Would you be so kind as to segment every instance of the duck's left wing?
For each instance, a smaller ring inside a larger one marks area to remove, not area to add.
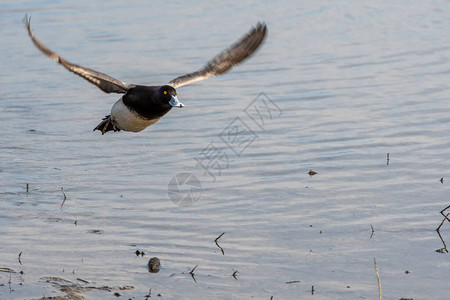
[[[30,24],[31,17],[25,16],[23,20],[25,26],[32,41],[37,48],[42,52],[53,60],[59,63],[65,67],[65,68],[81,77],[100,88],[103,91],[107,93],[125,93],[131,88],[135,86],[133,85],[127,84],[108,75],[82,66],[71,63],[61,57],[56,53],[52,51],[45,46],[38,40],[35,38],[34,34],[31,29]]]
[[[267,33],[267,26],[263,23],[259,23],[239,40],[228,48],[217,55],[205,65],[202,69],[176,78],[170,81],[169,84],[175,88],[208,78],[210,77],[219,75],[224,73],[250,56],[257,50],[262,43]]]

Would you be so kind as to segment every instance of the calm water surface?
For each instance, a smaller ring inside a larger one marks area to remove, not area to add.
[[[175,299],[373,299],[379,296],[373,260],[376,256],[384,299],[448,299],[450,255],[434,251],[444,246],[434,230],[443,218],[438,212],[449,204],[450,136],[449,69],[450,7],[446,1],[396,1],[373,3],[324,1],[244,2],[233,4],[188,2],[133,4],[113,0],[103,4],[90,1],[46,1],[1,3],[0,86],[0,268],[9,268],[16,273],[0,271],[0,299],[36,299],[45,296],[65,295],[55,283],[47,282],[45,277],[58,277],[80,285],[116,288],[109,291],[93,290],[79,293],[88,299],[114,298],[117,291],[123,299],[144,299],[151,288],[152,298]],[[159,84],[196,69],[262,19],[268,24],[269,36],[264,46],[252,59],[226,75],[180,88],[178,94],[186,108],[173,110],[157,124],[140,133],[108,133],[103,136],[92,130],[120,96],[105,94],[42,55],[30,42],[21,23],[24,13],[32,14],[32,24],[38,38],[70,61],[99,70],[130,83]],[[201,195],[186,184],[180,187],[180,194],[194,191],[195,205],[178,207],[168,198],[167,185],[179,173],[191,173],[201,182]],[[262,100],[272,105],[271,117],[251,118],[254,107],[261,108]],[[161,258],[161,272],[151,275],[145,264],[153,256]],[[444,223],[441,236],[450,243],[450,223]],[[219,241],[224,256],[213,240],[224,232]],[[62,186],[68,198],[62,208]],[[145,256],[135,256],[135,250],[144,251]],[[311,177],[307,174],[310,169],[319,173]],[[197,265],[194,278],[188,273]],[[134,289],[117,290],[128,285]]]

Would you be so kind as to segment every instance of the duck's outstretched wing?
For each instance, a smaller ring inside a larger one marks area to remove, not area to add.
[[[254,26],[250,31],[238,41],[217,55],[205,65],[202,69],[176,78],[170,81],[169,84],[175,88],[185,85],[224,73],[250,56],[255,52],[262,43],[267,33],[267,26],[263,23],[258,23],[255,28]]]
[[[65,68],[81,77],[100,88],[103,91],[107,93],[126,93],[128,89],[132,88],[134,85],[127,84],[110,76],[100,72],[74,64],[73,64],[59,56],[59,55],[49,49],[36,39],[31,29],[30,24],[31,17],[29,18],[26,14],[23,21],[23,22],[33,43],[39,50],[52,59],[57,62],[64,66]]]

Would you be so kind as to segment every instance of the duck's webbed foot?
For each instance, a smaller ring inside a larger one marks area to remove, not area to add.
[[[94,129],[94,131],[97,130],[101,131],[102,135],[109,131],[113,130],[114,132],[119,131],[120,131],[120,128],[116,127],[112,120],[110,115],[107,115],[102,119],[103,121],[97,125]]]

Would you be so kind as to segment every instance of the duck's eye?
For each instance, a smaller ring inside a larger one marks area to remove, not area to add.
[[[165,94],[163,95],[167,95],[167,91],[162,92]]]

